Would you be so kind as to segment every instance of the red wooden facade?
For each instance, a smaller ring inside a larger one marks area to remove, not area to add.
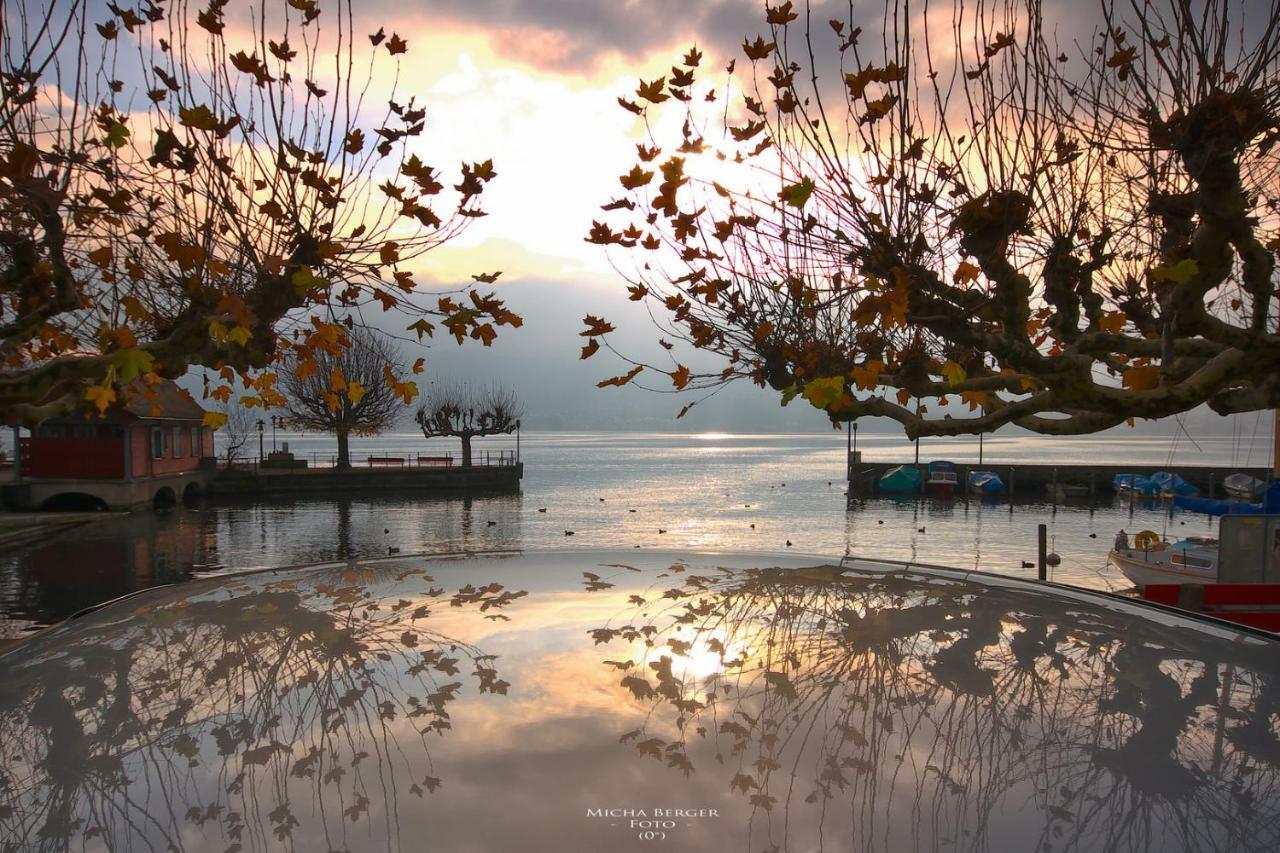
[[[159,387],[148,397],[111,411],[104,417],[82,415],[49,420],[36,429],[32,435],[19,439],[18,456],[19,476],[23,479],[73,479],[106,480],[139,479],[180,473],[200,468],[202,458],[214,456],[213,431],[202,426],[204,410],[176,386],[170,383]]]

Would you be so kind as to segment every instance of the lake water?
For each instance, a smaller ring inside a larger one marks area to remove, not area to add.
[[[1126,587],[1125,579],[1106,568],[1106,553],[1117,529],[1149,529],[1178,536],[1213,532],[1212,520],[1183,513],[1170,518],[1158,504],[1133,506],[1109,497],[1052,505],[1046,501],[947,501],[873,499],[847,506],[843,490],[845,438],[842,434],[763,435],[616,433],[524,433],[520,449],[526,472],[520,495],[427,499],[401,493],[255,502],[224,501],[162,514],[145,511],[87,526],[46,542],[0,555],[0,636],[17,636],[111,597],[201,574],[363,557],[465,550],[564,548],[654,548],[823,554],[914,561],[1033,577],[1038,523],[1048,523],[1051,549],[1063,558],[1050,577],[1063,582],[1108,590]],[[1205,440],[1097,437],[1065,439],[987,438],[983,461],[993,465],[1035,461],[1131,463],[1140,470],[1180,463],[1260,465],[1270,461],[1244,452],[1230,437]],[[457,451],[452,445],[399,433],[353,443],[354,455]],[[911,459],[912,446],[899,436],[862,434],[857,445],[867,459]],[[925,441],[920,459],[947,458],[962,464],[978,462],[977,442],[970,439]],[[279,435],[299,456],[327,457],[333,452],[331,437]],[[514,449],[513,437],[477,442],[477,452]]]

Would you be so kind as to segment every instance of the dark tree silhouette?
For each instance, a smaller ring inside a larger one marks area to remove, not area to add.
[[[287,359],[282,375],[282,385],[287,401],[285,405],[289,421],[301,428],[335,433],[338,447],[337,467],[350,467],[349,440],[351,435],[376,434],[394,426],[408,401],[397,389],[396,371],[400,370],[399,358],[394,345],[381,334],[357,325],[342,335],[340,339],[316,351],[305,361],[294,356]]]
[[[6,746],[0,763],[0,833],[6,850],[60,851],[92,839],[114,850],[144,841],[169,850],[208,849],[207,835],[221,834],[231,848],[249,850],[292,849],[293,837],[330,837],[335,848],[369,846],[395,850],[399,802],[410,796],[424,799],[446,782],[434,773],[428,742],[451,731],[450,708],[465,685],[483,694],[506,694],[495,655],[434,629],[437,608],[492,617],[527,594],[492,583],[447,593],[424,570],[358,567],[301,577],[272,574],[193,583],[126,618],[77,627],[79,638],[55,664],[39,653],[39,638],[25,656],[10,655],[0,662],[0,734]],[[359,772],[364,759],[378,767],[372,774]]]
[[[507,434],[515,431],[522,412],[517,396],[512,389],[494,386],[477,391],[469,391],[455,382],[436,386],[427,393],[415,416],[415,420],[426,438],[443,437],[458,437],[462,447],[462,465],[467,468],[473,463],[471,442],[474,437]]]
[[[866,11],[852,6],[833,19],[797,2],[765,6],[764,35],[749,34],[723,88],[708,88],[696,48],[666,77],[646,82],[621,106],[642,116],[651,133],[604,222],[594,223],[587,239],[629,256],[632,299],[657,301],[664,334],[726,358],[725,371],[696,374],[680,363],[642,364],[605,384],[626,384],[646,370],[678,389],[711,389],[739,377],[809,401],[836,421],[879,415],[899,421],[911,436],[984,432],[1011,423],[1045,434],[1088,433],[1140,418],[1171,416],[1206,403],[1221,415],[1280,406],[1280,341],[1275,254],[1280,248],[1277,184],[1280,143],[1280,11],[1275,4],[1208,0],[1099,0],[1083,6],[1011,0],[974,4],[886,2],[880,33],[862,33]],[[606,344],[610,323],[588,316],[584,359]]]
[[[218,368],[223,379],[208,391],[226,403],[237,370],[249,388],[249,405],[279,405],[269,374],[283,346],[297,340],[299,359],[337,332],[329,318],[358,306],[404,312],[419,339],[442,327],[459,342],[469,336],[489,344],[497,325],[520,321],[489,293],[415,303],[412,261],[453,238],[482,212],[478,200],[495,173],[491,161],[461,164],[459,180],[449,180],[420,157],[425,109],[411,94],[385,88],[410,45],[395,32],[353,33],[351,1],[268,3],[256,0],[140,5],[48,0],[6,4],[0,55],[0,381],[0,413],[31,424],[89,401],[105,411],[138,375],[178,378],[192,365]]]
[[[1278,737],[1272,721],[1280,694],[1271,671],[1272,642],[1225,643],[1203,628],[1158,623],[1101,601],[1065,600],[1051,590],[1002,588],[973,578],[826,566],[728,571],[676,563],[630,597],[633,606],[588,634],[609,653],[604,666],[645,710],[643,724],[620,738],[642,760],[658,760],[677,772],[717,772],[754,810],[760,831],[778,849],[787,849],[791,827],[821,825],[836,850],[895,850],[894,835],[919,846],[919,831],[933,834],[935,842],[964,837],[966,850],[1003,849],[989,835],[993,816],[1013,802],[1023,811],[1025,849],[1271,850],[1280,839]],[[583,572],[587,591],[609,591],[616,577]],[[882,822],[900,809],[914,815],[910,824]],[[1045,821],[1036,840],[1035,811]]]

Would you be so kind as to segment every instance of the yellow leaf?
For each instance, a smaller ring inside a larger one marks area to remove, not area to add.
[[[1173,264],[1168,264],[1155,267],[1150,270],[1151,278],[1155,281],[1167,281],[1177,284],[1183,284],[1199,273],[1198,261],[1188,258]]]
[[[331,372],[330,379],[330,387],[335,391],[342,391],[346,386],[345,376],[341,367],[337,367]]]
[[[963,367],[949,358],[945,363],[941,371],[943,378],[947,381],[949,385],[955,386],[966,379],[967,373]]]
[[[352,381],[346,384],[346,395],[353,405],[358,405],[365,395],[366,391],[360,382]]]
[[[249,329],[242,325],[236,325],[227,335],[228,338],[241,346],[246,346],[249,342],[251,338],[251,333]]]
[[[225,413],[214,411],[207,411],[204,415],[202,421],[203,426],[216,430],[220,428],[226,424],[228,417]]]
[[[116,391],[110,384],[105,385],[95,385],[91,386],[86,390],[85,398],[97,408],[100,413],[104,413],[116,399]]]

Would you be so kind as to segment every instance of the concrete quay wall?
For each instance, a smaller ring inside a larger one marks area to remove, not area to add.
[[[400,467],[335,469],[331,468],[242,471],[223,471],[209,481],[207,494],[216,496],[295,495],[309,493],[340,493],[355,494],[384,491],[415,492],[424,496],[449,496],[519,491],[523,463],[514,465],[462,467]]]

